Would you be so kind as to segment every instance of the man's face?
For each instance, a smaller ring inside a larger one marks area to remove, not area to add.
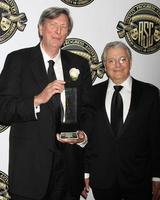
[[[3,31],[6,31],[10,28],[11,22],[12,21],[4,17],[2,17],[1,21],[0,26]]]
[[[154,39],[157,43],[160,39],[160,30],[155,30],[154,35]]]
[[[130,61],[127,53],[125,49],[121,48],[111,48],[110,50],[109,48],[107,55],[107,59],[105,63],[105,70],[108,76],[114,83],[119,84],[120,84],[127,79],[130,73],[131,63],[131,59]]]
[[[131,37],[135,40],[139,39],[138,38],[138,30],[139,29],[135,28],[130,31]]]
[[[68,28],[69,24],[67,16],[63,14],[62,14],[56,18],[52,19],[46,19],[39,27],[39,33],[42,37],[42,42],[45,48],[46,48],[53,49],[51,48],[59,49],[61,47],[65,40],[68,34]]]

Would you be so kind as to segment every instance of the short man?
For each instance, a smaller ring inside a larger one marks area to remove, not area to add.
[[[158,200],[160,196],[160,123],[160,111],[159,92],[158,88],[148,83],[141,82],[131,77],[130,72],[132,61],[132,55],[130,49],[124,43],[117,41],[106,44],[102,57],[108,79],[108,80],[93,86],[92,97],[93,103],[96,112],[94,121],[90,122],[96,126],[94,126],[92,132],[89,136],[89,141],[87,151],[87,171],[90,176],[86,181],[87,185],[86,188],[87,190],[89,183],[93,191],[93,194],[96,200],[119,200],[123,199],[128,200],[151,200],[153,191],[153,199]],[[117,112],[116,117],[114,114]]]

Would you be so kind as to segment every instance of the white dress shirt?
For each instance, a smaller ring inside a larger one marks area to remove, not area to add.
[[[125,122],[130,106],[131,100],[132,84],[132,79],[130,75],[122,84],[119,84],[123,86],[123,87],[120,92],[121,96],[122,96],[123,104],[123,123]],[[114,83],[113,83],[111,79],[109,79],[107,91],[105,101],[105,106],[109,121],[111,120],[111,106],[112,96],[114,92],[114,87],[112,87],[116,84]],[[160,178],[156,177],[154,177],[153,176],[152,181],[160,181]],[[85,178],[89,178],[89,173],[85,173]]]
[[[63,71],[61,59],[60,50],[59,51],[57,55],[55,56],[57,57],[51,58],[50,58],[46,52],[44,50],[41,44],[40,43],[40,47],[44,61],[45,66],[46,70],[47,73],[48,71],[49,64],[48,62],[49,60],[53,60],[55,64],[54,65],[54,69],[56,76],[57,80],[64,80],[64,76]],[[63,91],[60,96],[64,111],[64,113],[66,109],[65,104],[65,91]]]
[[[56,76],[57,80],[64,80],[64,78],[62,66],[60,52],[59,50],[58,54],[55,56],[57,57],[51,58],[50,58],[46,52],[44,50],[42,46],[42,44],[40,44],[40,47],[42,54],[45,66],[46,72],[48,72],[49,65],[48,61],[51,60],[53,60],[55,64],[54,65],[54,69]],[[64,113],[66,108],[65,105],[65,91],[63,91],[60,96],[64,111]],[[40,111],[40,106],[35,106],[34,108],[35,110],[35,115],[37,119],[37,113],[41,112]]]
[[[123,104],[123,124],[125,120],[129,110],[131,99],[131,93],[132,83],[132,79],[130,76],[121,84],[123,87],[120,92],[121,96],[122,96]],[[106,111],[110,122],[111,115],[110,117],[111,110],[111,106],[112,96],[114,92],[114,87],[112,86],[116,85],[112,82],[113,81],[109,79],[107,92],[106,95],[105,103]]]

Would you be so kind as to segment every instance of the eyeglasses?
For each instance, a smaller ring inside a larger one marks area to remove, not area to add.
[[[127,57],[123,56],[122,57],[116,58],[110,58],[106,60],[106,63],[109,65],[115,65],[118,61],[118,63],[123,64],[127,63],[129,61]]]
[[[67,33],[68,31],[68,25],[62,24],[60,25],[55,22],[51,22],[53,23],[49,23],[51,29],[54,30],[59,30],[63,33]]]

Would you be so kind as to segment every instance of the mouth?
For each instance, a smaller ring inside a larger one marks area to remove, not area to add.
[[[122,70],[120,69],[115,69],[114,72],[122,72]]]
[[[62,38],[56,37],[52,37],[53,40],[60,40]]]

